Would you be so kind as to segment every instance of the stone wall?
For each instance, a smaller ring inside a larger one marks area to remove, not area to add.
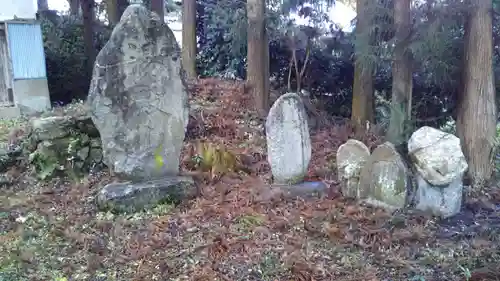
[[[47,112],[42,116],[32,117],[28,120],[17,123],[15,128],[11,129],[10,134],[0,140],[0,184],[10,184],[8,171],[13,167],[32,170],[39,179],[47,179],[54,176],[66,176],[79,177],[90,172],[104,168],[103,157],[100,135],[86,111],[79,108],[78,110],[67,110]]]
[[[54,116],[34,118],[29,121],[28,131],[26,141],[22,150],[28,155],[29,162],[35,170],[38,176],[42,179],[62,173],[67,175],[74,176],[82,175],[103,166],[102,159],[103,157],[99,132],[95,127],[90,117],[86,115],[67,115],[63,116]]]

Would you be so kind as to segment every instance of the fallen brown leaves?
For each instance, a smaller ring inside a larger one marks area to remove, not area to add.
[[[39,187],[40,191],[24,204],[12,207],[7,211],[23,213],[34,212],[49,219],[50,239],[47,248],[55,248],[45,256],[55,258],[46,260],[24,253],[34,263],[45,264],[50,268],[67,268],[62,272],[73,280],[234,280],[299,280],[303,281],[336,280],[409,280],[414,276],[423,276],[427,280],[464,280],[457,265],[466,261],[474,261],[486,256],[491,257],[498,253],[499,245],[484,237],[468,246],[462,241],[441,241],[435,238],[436,224],[430,219],[421,215],[391,215],[380,209],[360,205],[339,196],[334,168],[336,149],[352,135],[352,130],[342,125],[334,125],[312,133],[313,157],[309,172],[309,179],[325,181],[333,191],[326,196],[315,199],[286,198],[282,196],[270,196],[271,200],[257,200],[260,188],[270,182],[271,176],[267,162],[261,121],[249,110],[251,103],[241,83],[207,79],[192,86],[191,102],[196,111],[192,114],[184,156],[188,155],[193,144],[199,140],[223,145],[232,151],[248,156],[247,163],[251,171],[247,173],[226,173],[215,181],[203,177],[199,179],[201,194],[198,198],[167,213],[124,216],[97,213],[92,199],[100,182],[108,182],[112,179],[105,175],[88,179],[88,183],[79,185],[57,182]],[[381,142],[375,135],[367,135],[365,141],[371,147]],[[184,171],[192,170],[185,156],[181,166]],[[6,242],[15,238],[12,231],[0,240]],[[104,274],[107,279],[96,279]],[[36,269],[30,276],[36,276]]]

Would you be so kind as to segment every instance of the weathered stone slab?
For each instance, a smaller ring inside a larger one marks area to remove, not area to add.
[[[415,198],[416,208],[425,211],[429,211],[435,215],[446,218],[455,215],[460,212],[462,202],[463,178],[468,166],[461,148],[460,139],[453,135],[431,127],[422,127],[413,133],[408,143],[408,147],[409,155],[412,161],[412,165],[416,173],[418,187]]]
[[[143,6],[133,4],[126,9],[120,21],[114,29],[110,39],[97,56],[87,102],[93,120],[101,136],[104,162],[117,174],[135,179],[147,179],[178,174],[180,156],[188,120],[188,97],[182,74],[179,47],[171,30]],[[159,167],[154,159],[158,151],[165,164]]]
[[[293,199],[300,198],[305,200],[317,198],[321,197],[326,195],[329,189],[325,183],[321,182],[304,182],[292,185],[282,184],[274,184],[268,185],[261,187],[258,194],[255,199],[255,201],[260,203],[265,202],[272,200],[276,200],[280,198],[289,199]]]
[[[373,152],[368,161],[361,171],[359,189],[359,197],[368,203],[377,206],[383,207],[390,210],[401,209],[406,205],[407,201],[408,171],[404,161],[392,143],[386,142],[377,147]]]
[[[134,212],[153,207],[165,200],[177,201],[189,199],[195,195],[196,187],[192,178],[179,176],[175,177],[168,177],[142,182],[128,182],[112,183],[105,186],[100,190],[97,196],[97,202],[99,209],[106,211],[121,212]]]
[[[337,151],[336,161],[338,177],[341,182],[341,189],[343,196],[353,198],[359,198],[359,180],[361,171],[370,156],[370,152],[367,146],[363,143],[354,139],[349,139],[348,141],[340,146]]]
[[[411,158],[414,168],[421,174],[423,178],[431,184],[437,186],[441,186],[449,184],[458,177],[462,177],[468,166],[461,148],[460,139],[453,135],[431,127],[424,126],[413,133],[408,143],[408,152]]]
[[[283,95],[275,102],[271,108],[266,121],[266,133],[268,160],[270,164],[274,182],[282,184],[292,184],[301,182],[306,174],[311,157],[311,143],[307,119],[307,114],[300,96],[294,93],[288,93]]]

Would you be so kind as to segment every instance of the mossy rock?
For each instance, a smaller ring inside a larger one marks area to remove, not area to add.
[[[100,211],[109,211],[115,213],[130,213],[152,208],[160,204],[167,202],[177,204],[185,200],[192,199],[196,194],[196,187],[192,178],[186,177],[177,177],[166,177],[143,182],[133,182],[111,183],[101,188],[96,198],[96,202]]]
[[[88,161],[91,149],[89,148],[90,138],[85,134],[82,134],[75,136],[43,141],[38,144],[36,149],[30,156],[30,162],[35,166],[35,170],[39,176],[43,179],[53,176],[58,172],[64,172],[64,174],[74,177],[76,175],[80,176],[86,173],[90,170],[90,165]]]

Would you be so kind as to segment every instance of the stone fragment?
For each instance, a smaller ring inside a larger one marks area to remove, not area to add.
[[[290,185],[288,184],[274,184],[263,186],[259,189],[258,194],[255,199],[255,201],[261,203],[273,200],[277,200],[281,198],[288,199],[295,199],[300,198],[304,200],[319,198],[327,195],[329,188],[325,183],[321,182],[302,182],[302,183]]]
[[[268,160],[270,164],[274,182],[282,184],[284,183],[293,184],[301,182],[306,174],[311,157],[311,142],[310,138],[306,112],[300,96],[294,93],[288,93],[277,99],[270,110],[265,124],[267,145]]]
[[[81,148],[80,148],[76,154],[77,154],[78,159],[84,161],[89,157],[90,147],[86,146],[85,146]]]
[[[90,147],[93,148],[100,148],[102,147],[101,140],[100,138],[91,138],[90,141]]]
[[[102,162],[103,156],[102,149],[98,148],[90,148],[89,154],[88,155],[87,162],[91,164],[90,165],[94,164],[98,164]]]
[[[110,183],[99,190],[97,197],[98,208],[104,211],[123,212],[129,213],[151,208],[165,200],[177,202],[183,200],[189,199],[195,196],[196,189],[193,178],[176,176],[178,177],[166,177],[148,181],[140,182],[132,182]]]
[[[77,127],[79,132],[83,133],[89,136],[90,137],[98,138],[100,136],[98,131],[90,115],[86,114],[88,115],[82,115],[75,117],[75,127]]]

